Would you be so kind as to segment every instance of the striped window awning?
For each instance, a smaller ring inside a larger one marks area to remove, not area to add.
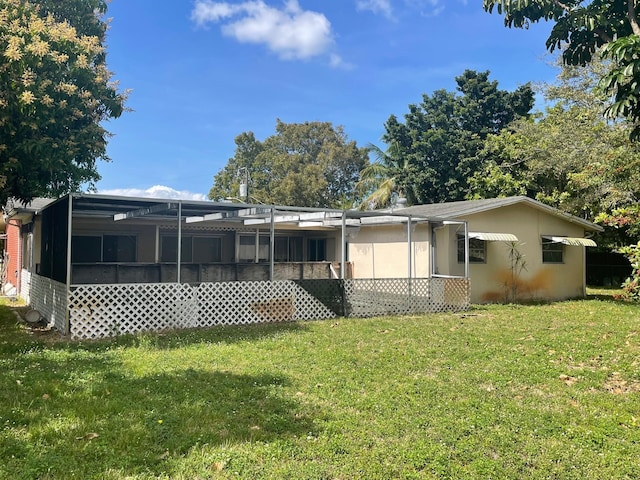
[[[573,237],[552,236],[548,235],[543,235],[542,238],[546,240],[550,241],[554,243],[559,243],[570,246],[576,246],[595,247],[598,245],[592,240],[587,238]]]
[[[495,241],[516,242],[519,240],[515,235],[507,233],[480,232],[479,232],[468,232],[468,237],[485,241]]]

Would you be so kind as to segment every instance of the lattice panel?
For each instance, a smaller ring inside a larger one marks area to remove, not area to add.
[[[52,325],[59,331],[66,335],[67,317],[67,290],[66,285],[36,274],[31,274],[30,278],[29,295],[29,305],[40,312],[50,325]]]
[[[20,291],[18,294],[21,299],[25,301],[26,304],[30,304],[31,277],[31,273],[26,269],[22,269],[21,274],[21,284]]]
[[[469,285],[467,279],[449,279],[433,278],[431,279],[354,279],[345,281],[346,315],[354,317],[366,317],[396,314],[421,313],[437,312],[451,310],[462,310],[469,307]]]
[[[253,281],[249,282],[221,282],[200,284],[197,288],[198,308],[198,317],[202,326],[238,324],[332,318],[336,315],[303,289],[291,281]]]
[[[197,286],[173,283],[153,284],[79,285],[72,287],[69,298],[69,312],[72,338],[95,338],[151,330],[155,331],[195,327],[334,318],[343,311],[346,316],[361,317],[395,314],[422,313],[466,309],[469,305],[469,281],[464,279],[363,279],[339,281],[326,280],[309,283],[304,281],[264,281],[203,283]],[[46,295],[47,289],[58,294],[47,297],[59,302],[64,298],[64,285],[53,282],[38,282],[39,277],[32,284],[33,296]],[[64,332],[64,322],[61,328],[56,320],[56,327]]]
[[[157,331],[198,326],[196,315],[197,311],[194,288],[186,284],[164,283],[158,284],[83,285],[71,287],[69,309],[72,338],[95,338],[150,330]]]

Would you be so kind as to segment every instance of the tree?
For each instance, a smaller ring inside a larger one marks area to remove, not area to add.
[[[629,124],[624,121],[608,122],[600,115],[606,99],[596,87],[598,74],[607,68],[607,63],[595,59],[585,67],[563,66],[556,83],[542,86],[541,92],[550,105],[534,119],[518,120],[497,135],[489,135],[479,155],[485,165],[470,178],[471,192],[470,198],[489,198],[506,195],[525,194],[572,214],[618,228],[615,233],[609,230],[603,243],[613,246],[624,244],[633,239],[634,229],[629,227],[629,207],[636,206],[640,195],[640,145],[629,139]]]
[[[391,203],[394,193],[406,198],[410,205],[416,203],[413,180],[416,174],[415,168],[411,165],[407,157],[403,156],[397,144],[393,144],[385,151],[374,145],[368,145],[369,152],[375,156],[375,161],[371,163],[360,172],[360,180],[356,185],[357,190],[364,198],[358,207],[363,210],[388,207]]]
[[[400,123],[393,114],[385,124],[384,142],[390,145],[397,145],[401,157],[405,158],[416,172],[412,189],[417,203],[428,203],[463,200],[469,191],[468,179],[479,167],[477,154],[488,134],[497,133],[514,120],[527,115],[533,105],[533,92],[528,84],[511,92],[499,90],[497,81],[489,81],[489,72],[477,72],[468,70],[456,78],[457,92],[442,90],[435,91],[432,96],[424,95],[421,104],[409,104],[409,113],[404,115],[405,123]]]
[[[234,157],[230,158],[227,164],[214,178],[214,182],[208,197],[215,200],[239,196],[239,185],[246,171],[250,179],[249,192],[251,202],[326,208],[336,208],[351,207],[356,199],[354,193],[359,172],[368,165],[367,148],[359,148],[354,141],[349,141],[342,127],[334,127],[328,122],[285,123],[277,119],[276,133],[261,142],[257,140],[252,132],[245,132],[235,138],[236,148]]]
[[[106,151],[108,133],[102,126],[103,121],[120,116],[123,111],[126,94],[118,92],[106,65],[106,56],[104,46],[106,25],[101,16],[106,12],[106,2],[102,0],[40,0],[36,2],[28,0],[0,0],[0,124],[0,201],[5,202],[9,196],[28,202],[35,196],[56,196],[79,189],[85,183],[91,188],[100,177],[96,165],[97,159],[107,160]]]
[[[561,48],[563,61],[569,65],[584,65],[592,61],[596,52],[602,49],[603,55],[613,61],[610,68],[600,76],[600,86],[614,98],[605,113],[614,119],[621,116],[632,122],[631,137],[637,139],[640,135],[640,43],[640,31],[635,0],[484,0],[484,9],[490,13],[494,10],[503,15],[506,27],[527,28],[530,23],[542,20],[556,22],[545,44],[550,52]]]

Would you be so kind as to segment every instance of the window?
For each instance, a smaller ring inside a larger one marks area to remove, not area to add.
[[[303,260],[303,238],[298,236],[278,235],[274,237],[274,262],[298,262]],[[256,259],[256,234],[249,234],[239,236],[238,262],[254,262]],[[269,262],[270,235],[259,235],[258,258],[258,262]]]
[[[274,248],[275,252],[274,259],[275,262],[297,262],[302,261],[302,237],[277,236],[274,240],[275,242]]]
[[[239,239],[238,262],[256,262],[256,234],[250,235],[241,235]],[[257,260],[260,262],[265,262],[269,261],[269,254],[270,240],[269,236],[260,235],[259,238],[259,242],[257,256],[258,254]]]
[[[469,263],[486,263],[486,242],[476,238],[469,238]],[[465,247],[464,236],[458,236],[457,251],[458,263],[464,263],[465,255]]]
[[[542,255],[543,263],[563,263],[563,255],[564,247],[562,243],[554,242],[549,240],[543,239],[542,242]]]
[[[134,235],[77,235],[72,237],[72,263],[129,262],[135,262],[137,257],[137,237]]]
[[[221,238],[217,237],[186,235],[181,238],[182,243],[181,250],[181,263],[216,263],[221,262],[222,253]],[[160,261],[163,262],[173,263],[177,262],[177,257],[178,239],[177,235],[163,235],[161,238],[161,244]]]
[[[103,235],[103,262],[136,262],[136,254],[137,240],[135,236],[131,235]]]
[[[325,261],[327,257],[326,254],[326,239],[309,239],[308,244],[308,254],[307,256],[309,261]]]

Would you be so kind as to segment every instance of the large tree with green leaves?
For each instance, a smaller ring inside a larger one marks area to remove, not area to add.
[[[425,94],[419,104],[411,104],[402,124],[393,114],[386,122],[383,141],[399,151],[398,155],[411,166],[415,172],[411,185],[403,185],[406,191],[410,186],[416,203],[428,203],[463,200],[469,191],[468,179],[479,167],[478,153],[487,135],[497,133],[516,119],[527,115],[533,106],[534,96],[529,85],[524,85],[511,92],[500,90],[497,81],[489,81],[489,71],[483,72],[468,70],[456,78],[457,92],[437,90],[430,96]]]
[[[120,116],[124,108],[125,94],[119,92],[106,65],[105,40],[106,24],[103,19],[106,9],[106,0],[0,0],[0,201],[4,203],[9,196],[27,201],[37,196],[55,196],[80,189],[84,184],[91,188],[99,178],[96,161],[107,160],[106,147],[109,134],[101,124],[106,120]]]
[[[256,139],[252,132],[244,132],[235,138],[236,148],[234,157],[230,158],[227,164],[214,178],[214,183],[209,193],[209,199],[220,200],[229,197],[239,198],[239,186],[248,173],[250,202],[273,204],[328,208],[351,207],[356,200],[354,194],[359,172],[368,165],[368,150],[357,146],[355,141],[349,140],[342,127],[335,127],[329,122],[285,123],[277,119],[275,134],[268,137],[262,142]]]
[[[632,121],[631,137],[637,139],[640,135],[640,52],[640,25],[638,19],[638,2],[634,0],[484,0],[484,8],[491,14],[494,10],[503,15],[506,27],[527,28],[531,22],[537,22],[543,20],[555,23],[545,44],[551,52],[561,48],[563,61],[569,65],[584,65],[592,61],[595,54],[601,49],[604,56],[612,60],[610,68],[602,74],[600,85],[604,90],[614,96],[605,113],[614,118],[622,116]]]
[[[470,198],[488,198],[518,194],[525,194],[572,214],[591,220],[618,227],[616,231],[610,230],[606,243],[612,246],[625,244],[634,239],[634,231],[629,220],[640,197],[640,144],[629,139],[630,126],[624,121],[608,122],[600,115],[607,99],[596,86],[600,73],[608,68],[607,63],[595,56],[593,62],[584,67],[562,66],[557,82],[542,86],[541,92],[549,106],[535,118],[516,121],[497,135],[488,136],[479,155],[484,165],[470,180],[471,190]]]

